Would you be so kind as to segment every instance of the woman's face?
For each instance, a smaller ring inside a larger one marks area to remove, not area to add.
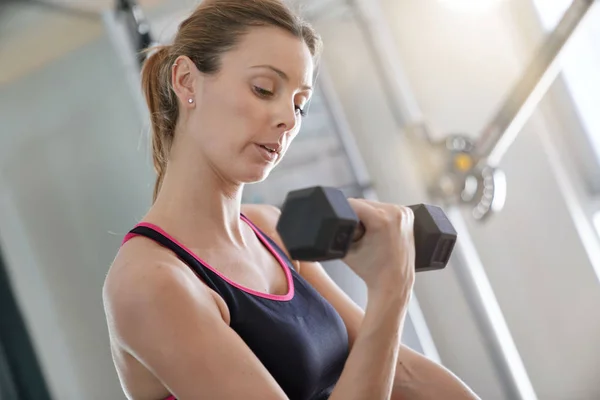
[[[224,178],[237,183],[249,183],[262,181],[281,160],[300,128],[303,112],[312,93],[313,59],[304,41],[278,28],[263,27],[252,29],[241,41],[236,48],[222,55],[221,69],[218,74],[202,78],[194,87],[195,106],[188,118],[188,133],[195,142],[195,147],[204,153],[205,158]]]

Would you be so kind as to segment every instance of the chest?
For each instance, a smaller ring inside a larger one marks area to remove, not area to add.
[[[312,399],[332,388],[337,381],[346,361],[348,353],[348,341],[347,332],[342,319],[332,306],[323,298],[303,279],[294,272],[294,297],[289,301],[273,301],[255,296],[245,295],[237,297],[235,317],[231,322],[231,326],[240,336],[282,387],[290,399]]]
[[[273,295],[283,295],[287,293],[289,289],[287,279],[284,268],[273,255],[264,250],[250,254],[236,255],[209,255],[204,259],[220,277],[229,282],[241,288],[250,290],[261,293]]]

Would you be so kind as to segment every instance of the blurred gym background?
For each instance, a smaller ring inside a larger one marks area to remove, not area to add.
[[[446,270],[419,273],[404,337],[404,343],[449,367],[484,399],[600,400],[600,5],[588,0],[299,0],[291,2],[317,27],[326,45],[317,91],[299,137],[282,164],[266,182],[246,187],[246,202],[279,204],[289,190],[319,184],[339,187],[354,196],[367,196],[405,205],[426,202],[444,206],[459,232],[458,246]],[[154,179],[149,149],[148,121],[138,83],[139,61],[135,52],[147,44],[169,42],[176,26],[199,1],[195,0],[2,0],[0,12],[0,399],[124,399],[111,359],[101,296],[103,280],[123,237],[150,206]],[[345,267],[334,262],[326,265],[328,272],[363,307],[366,289]]]

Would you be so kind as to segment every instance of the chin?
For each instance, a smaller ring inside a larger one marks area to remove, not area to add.
[[[264,168],[249,168],[243,171],[240,181],[247,184],[251,184],[263,182],[265,180],[266,180],[273,168],[272,166],[267,168],[263,167]]]

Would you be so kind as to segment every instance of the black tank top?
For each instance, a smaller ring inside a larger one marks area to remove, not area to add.
[[[331,304],[316,291],[295,269],[283,250],[270,238],[242,214],[241,218],[253,229],[259,239],[279,262],[286,275],[288,286],[288,293],[284,295],[272,295],[258,292],[242,286],[228,279],[156,225],[145,223],[137,224],[123,240],[123,244],[136,235],[146,236],[172,251],[197,274],[202,281],[222,297],[228,307],[231,318],[230,327],[241,337],[279,384],[291,400],[321,400],[328,399],[342,371],[348,355],[348,338],[344,322]]]

